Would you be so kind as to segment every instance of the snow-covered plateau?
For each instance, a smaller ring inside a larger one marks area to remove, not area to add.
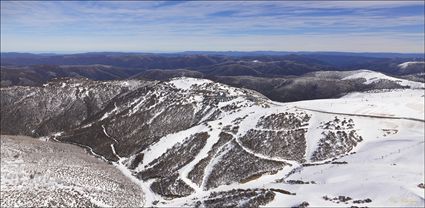
[[[207,80],[191,78],[176,78],[167,82],[129,81],[100,82],[73,80],[63,84],[51,83],[42,87],[18,87],[2,88],[2,132],[10,134],[25,134],[45,140],[76,144],[85,148],[99,159],[110,163],[143,191],[141,198],[130,203],[143,202],[143,206],[174,207],[342,207],[421,207],[425,206],[424,171],[424,84],[400,79],[369,71],[349,72],[343,79],[364,79],[365,85],[381,80],[397,83],[405,87],[400,89],[388,89],[351,93],[339,98],[285,103],[274,102],[254,91],[232,87]],[[14,170],[12,165],[3,167],[3,163],[9,163],[16,160],[2,155],[2,191],[5,186],[3,182],[3,171],[10,172]],[[12,187],[16,181],[10,179],[7,187]],[[2,197],[2,201],[12,199]]]

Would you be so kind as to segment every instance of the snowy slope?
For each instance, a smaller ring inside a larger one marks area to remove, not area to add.
[[[187,90],[191,89],[192,86],[200,85],[208,83],[212,83],[211,81],[203,79],[189,78],[185,78],[187,79],[174,79],[169,82],[169,83],[173,85],[177,88],[180,89]]]
[[[424,90],[420,89],[397,89],[395,90],[384,90],[369,92],[357,92],[348,94],[338,99],[331,99],[315,100],[295,102],[288,104],[296,107],[337,113],[356,114],[375,116],[391,117],[398,118],[398,117],[425,120],[424,114],[422,113],[424,106]]]
[[[398,65],[401,69],[405,69],[412,65],[421,64],[425,64],[425,62],[421,61],[408,61],[410,62],[405,62]]]
[[[1,135],[1,189],[0,193],[1,197],[1,207],[32,207],[36,206],[55,207],[94,207],[98,206],[103,207],[130,207],[143,206],[143,194],[141,188],[134,184],[114,167],[87,154],[82,148],[72,145],[38,140],[33,138],[22,136],[11,136]]]
[[[423,84],[401,80],[370,71],[361,71],[347,74],[346,79],[365,78],[366,82],[372,83],[380,79],[391,80],[409,86],[414,89],[387,90],[353,93],[337,99],[314,100],[289,103],[273,102],[253,91],[235,88],[203,79],[185,78],[176,78],[168,82],[160,82],[137,86],[116,97],[95,115],[82,122],[81,126],[66,131],[61,134],[51,135],[51,139],[82,145],[111,162],[143,190],[145,206],[173,207],[178,206],[197,206],[212,207],[235,206],[247,207],[270,206],[296,206],[307,201],[312,207],[335,206],[424,206],[424,189],[418,186],[424,179],[423,157],[424,153],[424,93]]]
[[[297,185],[275,184],[269,186],[278,186],[296,193],[298,195],[284,198],[279,198],[266,206],[292,206],[307,200],[312,207],[344,207],[356,205],[355,200],[371,199],[371,203],[361,204],[371,207],[424,207],[424,189],[417,186],[424,181],[424,153],[423,124],[411,121],[397,122],[374,120],[362,118],[358,122],[364,123],[362,133],[367,138],[361,146],[355,150],[355,154],[348,155],[334,162],[343,162],[347,164],[327,164],[305,167],[300,171],[290,176],[287,180],[314,181],[315,184],[305,184]],[[345,203],[337,203],[337,200],[331,201],[323,200],[324,195],[332,198],[342,196],[347,196],[353,199]],[[390,132],[382,131],[384,129],[398,130]]]
[[[403,86],[407,86],[411,88],[425,88],[425,84],[423,83],[410,81],[402,79],[400,79],[388,76],[381,73],[368,70],[356,70],[354,74],[344,77],[343,80],[352,79],[358,79],[362,78],[367,80],[363,84],[368,84],[375,83],[381,80],[387,80],[395,82]]]
[[[145,152],[145,158],[142,165],[137,166],[139,171],[177,144],[184,142],[182,135],[191,135],[197,132],[208,131],[210,136],[205,146],[193,160],[178,171],[179,177],[195,191],[187,196],[171,199],[165,198],[155,193],[147,200],[147,204],[156,202],[158,206],[174,206],[193,205],[198,199],[205,199],[202,206],[207,206],[208,199],[213,192],[226,193],[233,189],[249,189],[286,190],[297,195],[288,195],[275,191],[276,196],[266,207],[296,206],[307,200],[312,207],[357,205],[368,206],[424,206],[424,195],[423,190],[417,186],[423,182],[424,130],[423,90],[406,89],[374,92],[354,93],[339,99],[316,100],[291,103],[280,103],[265,101],[261,104],[251,102],[247,100],[231,101],[219,104],[220,107],[230,103],[245,103],[244,107],[234,112],[228,113],[217,119],[165,137]],[[285,113],[297,113],[302,112],[311,116],[307,125],[305,161],[301,162],[280,157],[265,155],[244,145],[240,140],[252,129],[267,130],[259,127],[257,123],[262,116]],[[216,168],[220,166],[227,154],[234,149],[236,145],[241,147],[246,153],[258,158],[282,162],[289,164],[275,173],[264,174],[254,180],[241,183],[234,182],[205,190],[205,183]],[[318,148],[320,140],[324,131],[321,126],[324,121],[331,121],[336,117],[354,120],[356,132],[364,139],[354,149],[336,157],[319,161],[312,161],[311,157]],[[236,143],[228,142],[216,153],[215,157],[206,168],[203,183],[199,186],[188,177],[188,173],[194,168],[197,163],[208,156],[208,152],[219,139],[218,135],[222,130],[224,126],[233,125],[238,118],[243,118],[239,125],[238,131],[234,134]],[[346,203],[324,200],[324,195],[329,197],[348,196],[353,198]],[[313,181],[317,184],[305,184],[299,185],[286,182],[292,180]],[[344,161],[349,164],[330,164],[332,158],[340,158],[334,161]],[[143,183],[145,187],[149,187],[154,180],[150,179]],[[318,164],[319,165],[304,167],[303,164]],[[375,116],[384,116],[382,118],[366,117],[370,115]],[[329,112],[323,113],[314,110],[323,110]],[[358,200],[367,200],[363,204]],[[392,191],[381,194],[388,189]]]

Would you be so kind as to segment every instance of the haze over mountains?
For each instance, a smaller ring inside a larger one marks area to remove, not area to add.
[[[423,54],[347,53],[317,53],[261,52],[185,52],[172,54],[122,53],[104,52],[106,53],[90,53],[61,55],[53,54],[40,54],[2,53],[1,80],[2,86],[21,85],[39,86],[54,78],[67,77],[83,77],[95,80],[111,80],[132,78],[154,80],[166,80],[174,77],[185,76],[189,77],[206,78],[234,86],[257,90],[272,99],[278,101],[291,101],[307,99],[328,98],[339,96],[348,92],[371,89],[371,87],[362,87],[347,81],[340,80],[336,77],[315,76],[316,71],[348,71],[362,69],[367,69],[420,82],[424,81],[423,64],[424,59]],[[300,93],[311,91],[313,88],[315,92],[310,93]],[[284,90],[291,93],[285,95]]]

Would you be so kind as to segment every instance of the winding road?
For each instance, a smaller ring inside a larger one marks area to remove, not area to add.
[[[400,119],[404,120],[408,120],[412,121],[421,122],[425,123],[425,120],[416,118],[406,117],[402,117],[384,116],[375,115],[363,114],[343,113],[338,112],[334,112],[319,110],[307,108],[295,106],[295,108],[303,110],[311,111],[321,113],[339,115],[353,116],[362,117],[374,118],[387,119],[396,119],[400,120]]]

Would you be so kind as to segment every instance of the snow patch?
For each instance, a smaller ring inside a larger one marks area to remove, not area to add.
[[[204,79],[190,78],[186,77],[182,77],[180,78],[176,78],[171,80],[169,83],[174,85],[176,88],[184,90],[188,90],[192,88],[195,85],[201,85],[209,83],[213,83],[212,81]]]

